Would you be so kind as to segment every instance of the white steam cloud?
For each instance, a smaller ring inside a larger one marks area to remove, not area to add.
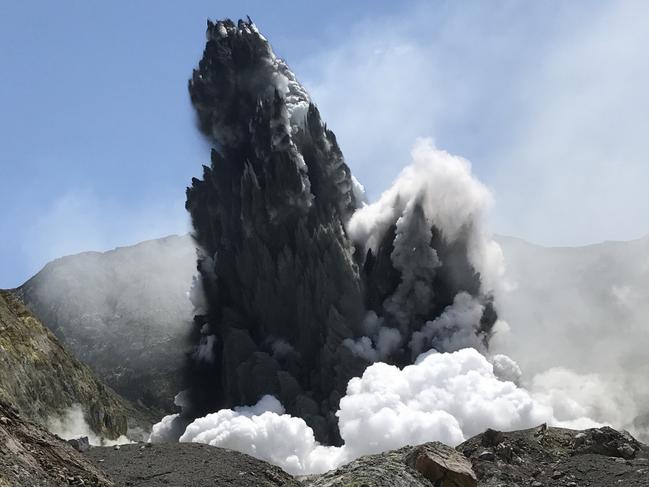
[[[364,322],[366,336],[343,342],[352,352],[373,362],[361,376],[350,380],[337,412],[339,430],[344,443],[341,447],[323,446],[316,442],[313,432],[303,419],[287,415],[277,399],[266,395],[254,406],[220,410],[184,426],[176,415],[166,417],[154,427],[151,441],[175,439],[235,449],[280,466],[292,474],[321,473],[364,455],[435,440],[454,446],[489,427],[504,430],[528,428],[545,422],[553,425],[582,428],[600,425],[590,418],[597,415],[590,404],[599,391],[596,379],[578,395],[557,394],[556,379],[568,384],[571,374],[553,370],[538,378],[527,389],[519,385],[524,379],[516,361],[501,353],[486,357],[487,351],[475,334],[485,307],[468,293],[460,292],[439,317],[426,323],[406,345],[399,330],[384,326],[383,319],[369,311]],[[350,220],[348,230],[354,240],[367,248],[375,248],[391,222],[398,221],[395,243],[396,265],[402,273],[402,286],[424,281],[415,275],[423,268],[435,268],[438,256],[430,246],[430,226],[435,225],[449,243],[460,237],[467,242],[472,265],[481,273],[483,289],[502,293],[504,268],[500,247],[485,233],[482,222],[492,199],[489,191],[472,176],[469,162],[436,149],[430,140],[418,140],[412,152],[413,164],[404,170],[395,183],[376,203],[362,206]],[[379,361],[404,345],[409,346],[416,362],[402,369]],[[420,245],[399,234],[400,221],[411,225],[418,218],[416,236],[426,240],[421,247],[431,252],[412,252]],[[509,337],[507,322],[498,321],[493,330],[497,336]],[[429,290],[416,288],[418,299],[425,299]],[[438,354],[437,349],[450,351]],[[403,296],[413,293],[411,288]]]
[[[84,411],[81,405],[75,404],[59,415],[54,415],[49,417],[47,423],[47,430],[65,440],[76,439],[83,437],[87,437],[91,446],[109,446],[132,443],[127,437],[123,435],[114,440],[104,438],[94,433],[85,419]]]
[[[560,412],[561,418],[557,418],[550,401],[543,401],[512,382],[499,379],[487,358],[474,349],[467,348],[453,353],[438,353],[431,351],[420,356],[415,363],[402,369],[379,362],[368,367],[361,377],[351,378],[337,414],[343,447],[331,447],[320,445],[315,441],[313,432],[302,419],[287,415],[278,400],[271,396],[264,396],[255,406],[221,410],[198,419],[188,426],[180,438],[182,442],[197,442],[240,451],[279,466],[294,475],[321,473],[364,455],[435,440],[454,446],[489,427],[505,430],[527,428],[546,422],[557,425],[585,427],[596,426],[590,419],[579,415],[585,410],[576,403],[573,409],[564,408]],[[174,436],[174,416],[168,416],[154,427],[151,441],[164,441]]]
[[[529,389],[552,399],[557,409],[570,408],[570,400],[577,399],[585,414],[599,422],[611,423],[615,427],[627,429],[644,441],[649,440],[649,388],[646,378],[649,373],[649,328],[646,323],[649,312],[649,238],[626,242],[610,242],[578,248],[544,248],[517,239],[499,237],[507,262],[507,278],[513,285],[497,297],[498,313],[513,326],[509,332],[495,335],[491,342],[492,351],[501,352],[513,358],[522,367],[523,375],[521,383]]]
[[[488,189],[472,175],[470,161],[436,148],[430,138],[417,139],[411,152],[412,164],[404,169],[390,188],[384,192],[376,203],[367,205],[356,211],[349,222],[347,230],[353,240],[375,250],[381,238],[393,222],[397,220],[397,233],[400,222],[413,218],[413,211],[420,204],[423,209],[425,222],[428,228],[433,224],[439,228],[446,242],[452,242],[463,236],[463,232],[468,232],[470,262],[481,275],[483,290],[492,291],[501,280],[504,269],[502,253],[498,245],[486,235],[483,224],[486,213],[492,203],[492,196]],[[404,259],[397,258],[395,264],[404,273],[417,272],[417,268],[434,268],[436,264],[435,252],[419,256],[415,261],[408,261],[405,256],[412,254],[404,252]],[[398,233],[394,246],[400,243]],[[409,243],[400,239],[403,244]]]

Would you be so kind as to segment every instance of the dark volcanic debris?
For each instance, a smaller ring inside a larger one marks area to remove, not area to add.
[[[490,487],[503,486],[529,486],[602,487],[614,485],[645,487],[649,485],[649,447],[638,442],[626,432],[621,432],[605,427],[580,431],[543,426],[531,429],[506,433],[490,430],[467,441],[456,448],[471,461],[480,486]]]

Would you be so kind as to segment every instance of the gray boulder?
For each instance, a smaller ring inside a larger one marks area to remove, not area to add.
[[[87,436],[68,440],[68,444],[69,444],[76,450],[83,453],[90,449],[90,445],[89,440]]]
[[[396,450],[375,455],[364,456],[346,465],[319,477],[305,482],[308,487],[341,487],[354,486],[377,487],[439,487],[477,487],[477,481],[470,462],[460,453],[450,447],[438,442],[432,442],[413,447],[409,446]]]

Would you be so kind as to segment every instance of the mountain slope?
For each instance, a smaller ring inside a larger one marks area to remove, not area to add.
[[[141,413],[124,401],[95,377],[90,369],[66,352],[54,335],[35,318],[15,295],[7,291],[0,291],[0,401],[11,404],[19,410],[23,416],[43,425],[47,424],[49,420],[66,414],[72,408],[78,406],[84,413],[84,419],[95,434],[108,439],[114,439],[127,433],[129,418],[142,420]]]
[[[89,252],[61,258],[47,264],[42,270],[20,287],[19,292],[28,306],[55,334],[73,355],[90,366],[100,378],[121,395],[132,401],[165,412],[174,411],[172,399],[181,389],[181,369],[189,349],[185,339],[192,319],[193,309],[188,297],[196,264],[196,251],[190,237],[169,236],[165,238],[116,249],[105,253]]]

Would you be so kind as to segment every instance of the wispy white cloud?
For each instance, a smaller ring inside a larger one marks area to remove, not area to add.
[[[644,216],[649,205],[649,193],[643,189],[649,173],[644,154],[649,153],[649,101],[643,92],[649,81],[649,64],[643,50],[649,40],[649,6],[639,0],[613,3],[555,2],[531,5],[516,2],[486,3],[430,2],[404,12],[401,16],[365,21],[350,27],[338,45],[327,49],[297,67],[330,125],[336,132],[350,164],[373,200],[407,161],[408,149],[417,137],[432,136],[438,146],[471,159],[479,176],[493,189],[497,202],[494,214],[495,230],[547,244],[578,244],[610,239],[631,239],[649,232]]]
[[[44,209],[41,216],[21,230],[22,252],[34,272],[49,261],[59,257],[86,251],[104,251],[120,246],[134,244],[144,240],[162,237],[173,233],[184,234],[190,230],[190,223],[182,200],[172,201],[159,201],[151,200],[137,206],[126,207],[122,202],[100,197],[91,189],[69,190],[55,199],[48,208]]]

